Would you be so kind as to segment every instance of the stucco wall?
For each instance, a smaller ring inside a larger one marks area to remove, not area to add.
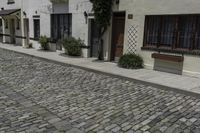
[[[22,0],[15,0],[15,4],[7,4],[7,0],[3,0],[1,1],[0,2],[0,9],[3,8],[6,10],[7,9],[19,9],[21,8]],[[15,35],[17,36],[21,36],[21,25],[19,30],[17,29],[16,28],[17,24],[16,22],[18,21],[15,21]],[[4,25],[3,27],[5,32],[5,34],[10,34],[10,33],[9,29],[7,29],[6,30]],[[21,39],[17,38],[16,39],[16,44],[20,45],[21,43]],[[10,37],[5,37],[5,40],[3,41],[10,43]],[[8,17],[8,19],[12,19],[11,18],[16,20],[16,18],[14,17]],[[10,21],[8,21],[8,28],[9,28],[10,25],[9,26]]]
[[[51,36],[51,18],[50,14],[53,13],[72,13],[72,36],[79,38],[84,41],[84,44],[88,46],[89,44],[89,22],[88,18],[84,16],[84,12],[91,13],[92,13],[92,2],[91,4],[89,0],[69,0],[69,6],[65,5],[61,5],[57,4],[53,6],[52,3],[51,4],[49,0],[15,0],[15,4],[7,4],[7,0],[4,0],[0,1],[0,8],[3,7],[6,9],[21,9],[22,16],[21,16],[23,21],[23,18],[28,18],[29,20],[29,34],[30,38],[34,38],[34,34],[33,17],[35,15],[39,15],[40,17],[40,34],[49,37]],[[111,36],[112,27],[109,27],[103,38],[104,38],[104,55],[106,60],[108,60],[110,55],[111,38],[112,34]],[[23,36],[24,31],[23,26],[24,25],[22,20],[21,22],[21,26],[20,30],[15,33],[19,36]],[[89,57],[90,49],[83,49],[83,56],[85,57]],[[37,41],[30,40],[31,44],[32,42],[35,49],[40,47]],[[118,10],[118,6],[115,6],[113,9]],[[6,39],[9,43],[9,37],[6,37]],[[6,28],[6,33],[10,34],[9,33],[9,32]],[[20,42],[17,38],[17,42],[20,43]]]
[[[92,6],[90,2],[88,1],[90,0],[69,0],[69,12],[72,13],[72,36],[78,38],[79,38],[84,41],[84,44],[87,45],[88,45],[88,21],[86,17],[84,16],[84,12],[90,13],[92,9]],[[84,57],[88,57],[88,54],[89,50],[85,49],[83,49],[83,55]]]
[[[53,13],[72,13],[72,36],[79,38],[84,41],[85,44],[88,45],[88,24],[86,21],[87,18],[84,17],[84,11],[87,11],[85,12],[90,13],[92,9],[92,6],[89,0],[69,0],[69,5],[68,7],[66,3],[65,6],[64,6],[60,4],[57,4],[53,6],[49,1],[50,0],[45,0],[39,1],[29,0],[29,8],[28,14],[30,25],[30,37],[32,37],[34,36],[33,29],[33,15],[40,15],[40,25],[41,30],[40,34],[43,35],[45,35],[49,37],[51,36],[51,25],[50,14]],[[83,49],[83,55],[84,57],[88,57],[88,51],[87,49]],[[39,48],[38,43],[35,41],[31,41],[33,44],[35,48]],[[40,5],[34,7],[33,5]],[[34,12],[37,11],[37,14]]]
[[[153,67],[154,61],[151,57],[152,52],[143,50],[140,49],[143,45],[143,39],[144,27],[145,15],[149,15],[172,14],[200,14],[200,10],[199,5],[200,5],[200,1],[194,0],[158,0],[121,0],[120,3],[120,10],[126,10],[126,14],[133,14],[133,19],[130,19],[126,18],[125,43],[125,48],[124,52],[128,48],[127,43],[128,30],[130,26],[134,26],[137,27],[137,36],[138,34],[137,43],[137,53],[141,55],[144,59],[146,67],[151,68]],[[184,55],[185,58],[183,68],[185,74],[192,74],[197,75],[195,74],[200,74],[200,56],[186,55]]]
[[[28,10],[26,5],[27,15],[27,16],[29,19],[30,35],[30,37],[34,38],[34,32],[33,19],[33,15],[39,15],[40,17],[40,34],[43,35],[47,35],[45,36],[49,37],[51,36],[50,27],[50,15],[52,11],[52,4],[48,1],[50,0],[29,0],[28,6]]]

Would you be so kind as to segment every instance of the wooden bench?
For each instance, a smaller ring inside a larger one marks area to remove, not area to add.
[[[184,57],[183,56],[169,55],[157,53],[153,53],[152,56],[152,58],[163,60],[175,62],[183,62],[184,61]]]
[[[166,72],[177,74],[181,74],[180,75],[182,74],[183,65],[184,57],[182,56],[173,55],[163,54],[157,53],[153,53],[152,55],[152,59],[153,58],[155,59],[154,66],[154,70]]]

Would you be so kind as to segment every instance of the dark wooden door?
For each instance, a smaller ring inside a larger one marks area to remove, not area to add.
[[[2,20],[1,18],[0,20],[0,42],[3,42],[3,34],[2,36],[3,33]]]
[[[121,12],[119,13],[114,13],[113,15],[113,19],[112,34],[112,40],[111,55],[111,60],[118,60],[123,54],[124,38],[125,22],[125,12]]]
[[[40,19],[34,19],[34,39],[39,39],[40,35]]]
[[[91,40],[90,39],[91,45],[91,57],[98,57],[98,50],[99,46],[98,43],[99,29],[94,20],[95,19],[91,19],[90,23],[91,21],[91,30],[90,34]]]
[[[10,43],[15,44],[16,43],[15,36],[15,20],[13,19],[11,19],[10,24]]]

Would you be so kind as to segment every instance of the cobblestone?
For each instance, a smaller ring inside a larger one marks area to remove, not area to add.
[[[0,49],[0,133],[24,132],[28,133],[35,132],[61,132],[73,133],[77,132],[81,133],[87,132],[110,133],[108,132],[125,133],[167,133],[190,132],[200,133],[200,99],[198,98],[170,91],[165,91],[161,89],[135,82],[129,81],[114,77],[78,69],[68,65],[65,66],[27,56],[20,54],[7,51]]]

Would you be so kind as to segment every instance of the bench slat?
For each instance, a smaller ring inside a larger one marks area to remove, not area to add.
[[[184,57],[183,56],[169,55],[157,53],[153,53],[152,56],[152,58],[163,60],[175,62],[183,62],[184,61]]]

